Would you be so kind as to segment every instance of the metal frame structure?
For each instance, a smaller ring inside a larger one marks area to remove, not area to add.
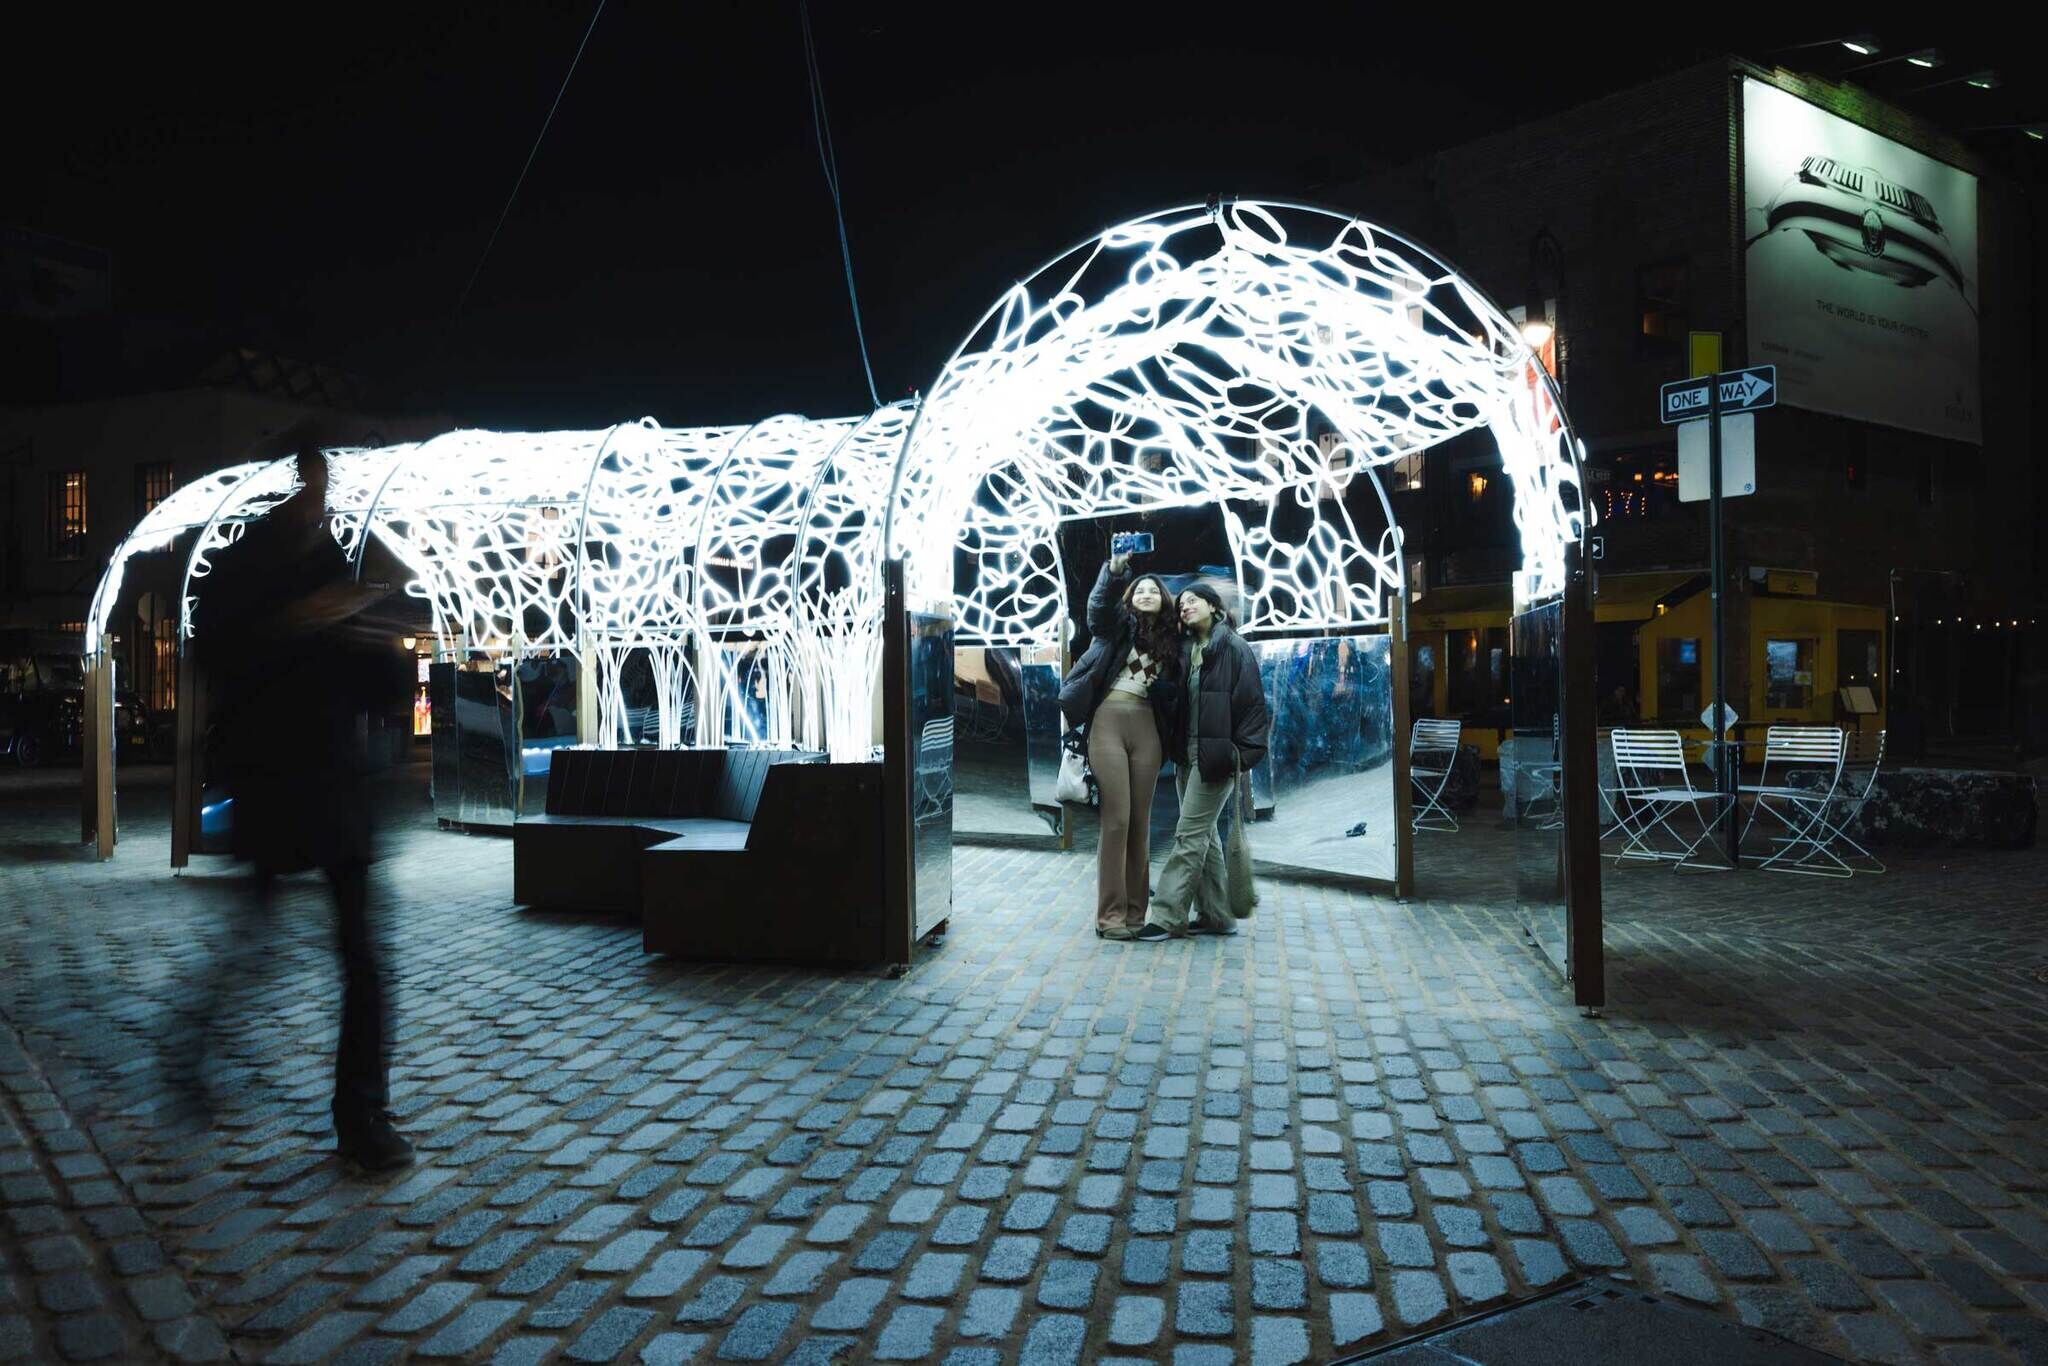
[[[576,656],[592,684],[585,739],[604,746],[633,743],[620,681],[628,656],[644,650],[656,677],[659,744],[803,745],[845,760],[872,756],[884,649],[884,562],[902,559],[909,606],[945,605],[962,645],[1058,646],[1067,610],[1055,531],[1065,520],[1220,503],[1251,637],[1398,629],[1406,586],[1401,537],[1376,469],[1468,431],[1490,431],[1512,484],[1523,555],[1516,601],[1536,604],[1565,592],[1567,555],[1592,516],[1579,494],[1579,452],[1551,379],[1495,302],[1423,247],[1353,216],[1284,202],[1216,201],[1139,217],[1067,250],[1002,296],[960,344],[924,398],[857,417],[775,416],[749,426],[671,429],[645,419],[594,432],[457,432],[405,446],[328,451],[333,534],[358,566],[376,540],[413,575],[405,590],[429,604],[436,633],[505,658],[546,651]],[[130,557],[191,535],[180,640],[207,629],[204,583],[212,554],[294,490],[290,456],[222,471],[170,495],[121,544],[93,602],[86,649],[98,655]],[[1364,477],[1384,523],[1360,526],[1343,493]]]

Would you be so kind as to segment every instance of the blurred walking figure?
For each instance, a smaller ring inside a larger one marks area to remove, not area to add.
[[[272,935],[276,877],[318,868],[333,888],[343,994],[333,1111],[339,1153],[370,1170],[404,1167],[414,1155],[388,1113],[389,1004],[379,932],[368,895],[372,857],[365,714],[371,706],[398,705],[410,689],[403,658],[392,646],[393,630],[374,626],[364,615],[377,596],[359,589],[325,519],[327,462],[311,429],[292,432],[300,488],[214,557],[203,588],[192,644],[209,683],[209,713],[218,733],[213,757],[233,801],[233,852],[252,866],[252,888],[230,927],[229,943],[209,974],[200,1027],[181,1049],[175,1078],[203,1107],[199,1073],[209,1027],[220,1022],[229,988],[256,973],[258,946]]]

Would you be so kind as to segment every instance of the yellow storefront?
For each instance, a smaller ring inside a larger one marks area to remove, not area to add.
[[[1462,741],[1476,747],[1483,762],[1495,762],[1509,724],[1508,637],[1511,597],[1508,584],[1437,588],[1410,605],[1408,617],[1410,707],[1413,717],[1457,718],[1463,722]]]
[[[1730,603],[1728,629],[1741,632],[1746,645],[1744,677],[1726,680],[1729,700],[1746,735],[1773,724],[1835,725],[1864,730],[1883,729],[1887,704],[1885,608],[1824,600],[1801,592],[1812,576],[1774,576],[1764,582],[1783,591],[1752,594]],[[1696,738],[1707,738],[1698,718],[1711,699],[1712,659],[1711,596],[1701,591],[1648,619],[1639,632],[1640,715],[1645,722],[1675,726]],[[1864,696],[1855,689],[1867,689],[1871,710],[1859,711]]]
[[[1840,725],[1873,732],[1886,726],[1888,651],[1884,607],[1824,600],[1812,595],[1813,574],[1770,571],[1754,586],[1761,590],[1730,601],[1728,629],[1746,639],[1744,677],[1727,679],[1728,694],[1745,735],[1774,724]],[[1708,738],[1699,718],[1711,698],[1711,599],[1703,573],[1687,570],[1600,576],[1594,618],[1605,629],[1638,623],[1634,647],[1637,676],[1627,716],[1606,714],[1616,680],[1605,674],[1599,681],[1603,726],[1617,721],[1678,729],[1692,740]],[[1410,703],[1414,716],[1455,717],[1464,722],[1463,738],[1493,762],[1508,725],[1507,649],[1511,599],[1505,584],[1435,589],[1409,607]],[[1842,690],[1866,687],[1873,711],[1853,711]],[[1627,650],[1625,633],[1614,645]]]

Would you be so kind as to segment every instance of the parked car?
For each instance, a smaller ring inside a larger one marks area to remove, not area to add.
[[[21,767],[34,768],[58,759],[80,757],[83,747],[83,667],[80,637],[59,634],[0,632],[0,759],[10,759]],[[136,695],[120,689],[115,696],[116,755],[144,755],[151,751],[154,718]]]

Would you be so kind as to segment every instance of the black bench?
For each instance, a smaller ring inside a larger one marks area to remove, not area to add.
[[[783,763],[767,769],[751,824],[742,839],[688,831],[648,846],[639,856],[643,949],[694,959],[748,960],[865,965],[886,961],[883,766],[879,763]]]
[[[641,906],[641,853],[652,845],[678,842],[692,849],[744,851],[769,772],[779,767],[811,764],[823,757],[813,752],[769,750],[613,750],[562,748],[552,754],[544,815],[519,819],[514,826],[514,901],[524,905],[565,910],[638,910]]]

